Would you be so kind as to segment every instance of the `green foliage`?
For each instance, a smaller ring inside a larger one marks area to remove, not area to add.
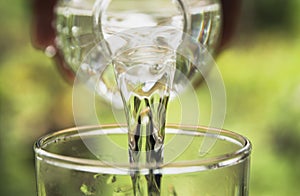
[[[218,64],[223,76],[226,87],[228,104],[227,105],[227,117],[225,121],[225,128],[236,131],[246,136],[252,141],[253,147],[251,168],[250,195],[297,195],[296,189],[299,177],[299,173],[296,168],[299,163],[298,148],[299,150],[300,137],[299,114],[300,116],[299,95],[299,77],[300,71],[299,62],[300,41],[299,37],[284,39],[280,35],[272,34],[261,34],[253,40],[256,44],[250,48],[249,47],[241,48],[234,48],[223,53],[218,60]]]
[[[255,14],[256,20],[258,27],[264,28],[265,27],[286,28],[292,28],[293,23],[294,9],[294,1],[279,0],[273,1],[275,0],[255,0],[254,2]]]

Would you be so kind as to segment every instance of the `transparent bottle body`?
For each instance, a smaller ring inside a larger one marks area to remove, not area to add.
[[[56,16],[55,26],[57,33],[56,43],[63,55],[65,60],[75,73],[81,68],[83,61],[92,49],[98,45],[101,41],[109,39],[110,36],[117,36],[122,33],[132,29],[151,28],[151,32],[146,32],[139,31],[128,36],[132,39],[141,36],[153,36],[149,39],[156,39],[153,32],[157,31],[162,38],[162,42],[169,42],[173,36],[180,32],[189,36],[208,50],[212,55],[218,44],[221,25],[221,7],[218,0],[188,0],[184,1],[178,0],[174,1],[166,0],[113,0],[109,1],[83,0],[78,1],[72,0],[61,0],[57,5],[55,10]],[[112,96],[120,96],[114,80],[113,67],[109,65],[103,65],[103,68],[93,67],[88,71],[91,73],[101,72],[99,80],[100,85],[104,86],[107,93],[98,93],[106,100],[111,100]],[[176,68],[187,76],[192,75],[195,70],[187,62]],[[203,78],[199,74],[195,80],[201,81]],[[177,65],[182,62],[177,61]]]

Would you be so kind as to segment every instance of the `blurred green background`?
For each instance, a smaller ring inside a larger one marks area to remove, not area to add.
[[[279,195],[297,195],[300,191],[299,187],[300,173],[300,76],[300,1],[296,0],[244,0],[242,15],[239,27],[231,46],[221,53],[216,60],[222,73],[227,93],[227,115],[224,128],[238,132],[246,136],[252,141],[253,147],[251,167],[250,195]],[[12,1],[0,1],[0,130],[0,195],[12,196],[21,195],[35,195],[35,185],[34,162],[32,146],[35,140],[40,136],[48,132],[72,126],[73,122],[71,100],[72,86],[63,81],[55,67],[53,61],[45,56],[43,52],[34,49],[30,42],[30,34],[31,10],[29,1],[23,0],[16,0]]]

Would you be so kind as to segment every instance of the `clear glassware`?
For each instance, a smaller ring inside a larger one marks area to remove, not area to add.
[[[150,170],[157,175],[161,175],[160,196],[170,195],[220,195],[224,196],[241,195],[248,195],[249,187],[249,171],[251,147],[249,140],[238,134],[229,131],[197,126],[189,126],[169,125],[166,130],[166,140],[164,161],[156,165],[150,165],[146,163],[141,163],[137,166],[129,163],[128,159],[127,126],[107,125],[99,127],[96,126],[73,128],[46,135],[37,141],[34,146],[36,161],[36,167],[38,196],[69,195],[75,196],[90,195],[134,195],[134,186],[131,180],[132,174],[138,172],[140,177],[140,188],[137,195],[148,195],[147,176]],[[205,153],[200,153],[203,147],[203,140],[208,137],[215,140],[214,147]]]
[[[80,67],[82,62],[91,50],[100,42],[105,39],[109,39],[109,37],[134,28],[145,28],[160,29],[166,27],[173,27],[174,30],[190,36],[197,42],[206,48],[212,55],[218,44],[222,19],[221,16],[221,6],[219,0],[177,0],[173,1],[169,0],[60,0],[55,9],[56,17],[55,26],[57,33],[56,42],[66,61],[75,73]],[[109,74],[110,70],[103,73],[109,76],[100,78],[100,82],[107,86],[108,94],[100,94],[105,99],[111,99],[105,96],[112,94],[116,94],[116,89],[101,79],[106,78],[112,78]],[[174,33],[166,30],[165,35]],[[148,35],[145,30],[144,36]],[[198,81],[203,79],[199,76]]]

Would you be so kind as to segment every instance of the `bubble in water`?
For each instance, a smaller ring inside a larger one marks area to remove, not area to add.
[[[113,194],[113,196],[129,196],[133,195],[133,191],[132,186],[128,185],[123,185],[125,186],[120,186],[114,189]]]
[[[83,194],[87,196],[94,195],[95,194],[95,190],[94,190],[86,185],[87,184],[82,184],[80,188],[80,190]]]
[[[103,174],[96,174],[92,177],[95,179],[99,179],[97,178],[99,177]]]
[[[177,196],[177,194],[175,190],[175,187],[172,185],[170,185],[168,189],[168,196]]]
[[[107,178],[106,182],[107,184],[111,184],[116,182],[116,176],[115,175],[111,175]]]

